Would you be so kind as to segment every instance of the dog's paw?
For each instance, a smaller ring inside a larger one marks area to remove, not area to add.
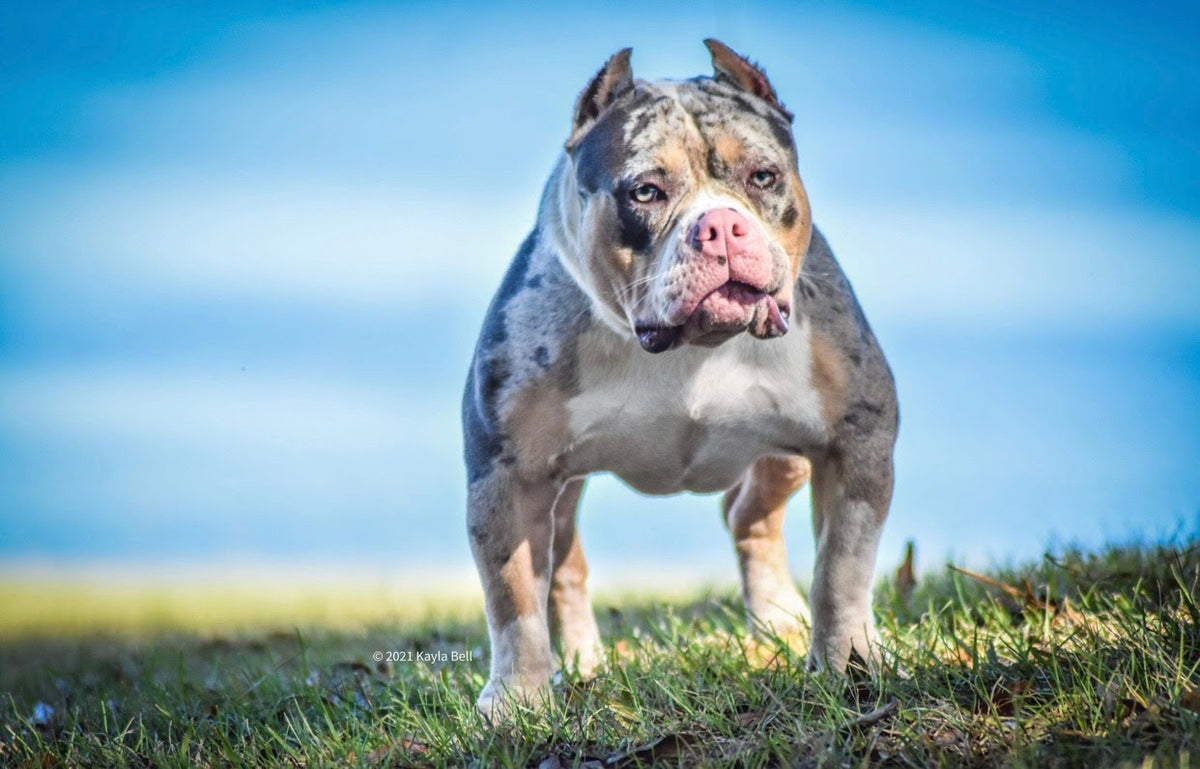
[[[844,673],[851,667],[867,671],[873,674],[883,670],[879,639],[874,632],[861,632],[850,636],[834,639],[819,633],[815,634],[809,652],[807,663],[807,669],[812,672],[825,672]]]
[[[809,607],[792,584],[788,582],[777,586],[771,590],[759,590],[743,597],[750,627],[756,633],[764,636],[775,635],[783,636],[800,635],[807,635],[811,624],[811,617]]]
[[[743,653],[747,661],[752,667],[771,669],[791,664],[791,658],[804,657],[808,649],[809,634],[805,628],[785,633],[777,633],[773,629],[768,632],[764,630],[757,630],[742,642]]]
[[[493,724],[511,723],[521,711],[533,714],[544,712],[549,709],[552,697],[552,690],[549,680],[540,685],[531,685],[492,679],[487,683],[476,701],[476,709],[486,720]]]
[[[589,680],[595,677],[600,670],[605,666],[606,660],[604,649],[599,643],[585,645],[573,650],[564,650],[563,659],[563,669],[576,675],[583,680]]]

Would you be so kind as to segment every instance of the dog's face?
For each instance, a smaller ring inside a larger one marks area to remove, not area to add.
[[[798,172],[790,115],[780,103],[761,70],[720,43],[709,40],[716,75],[679,82],[649,83],[632,79],[628,48],[612,57],[578,98],[574,132],[567,144],[579,198],[579,272],[593,301],[605,303],[609,317],[625,318],[644,349],[655,354],[682,344],[716,345],[746,330],[761,340],[785,334],[793,307],[793,286],[811,235],[811,212]]]

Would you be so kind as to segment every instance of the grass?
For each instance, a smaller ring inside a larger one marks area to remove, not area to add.
[[[182,622],[157,631],[89,633],[79,623],[54,623],[55,609],[40,611],[50,636],[28,618],[0,629],[0,763],[19,766],[535,766],[539,767],[678,766],[1130,766],[1200,766],[1200,640],[1200,541],[1179,544],[1112,548],[1096,553],[1066,552],[1025,567],[989,572],[988,580],[948,570],[924,577],[914,590],[907,580],[887,580],[877,592],[877,609],[891,671],[834,676],[805,673],[802,656],[783,646],[750,643],[737,599],[720,594],[670,604],[629,600],[597,609],[612,656],[607,673],[588,683],[564,676],[549,714],[525,714],[513,725],[491,728],[475,714],[472,703],[487,674],[485,632],[477,611],[428,607],[423,617],[379,618],[347,626],[342,618],[306,627],[215,632]],[[21,591],[9,586],[0,608],[21,606]],[[377,650],[396,658],[376,662]]]

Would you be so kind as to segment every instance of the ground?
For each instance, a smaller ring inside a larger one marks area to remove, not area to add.
[[[489,726],[473,710],[473,700],[486,678],[485,632],[478,606],[432,605],[419,612],[354,620],[356,604],[317,618],[279,603],[270,611],[189,597],[156,620],[97,632],[71,586],[0,585],[0,764],[38,766],[529,766],[536,767],[729,766],[1127,766],[1200,766],[1200,690],[1200,540],[1194,537],[1167,545],[1113,547],[1096,553],[1062,552],[1031,565],[979,574],[937,569],[914,584],[903,567],[879,585],[876,604],[888,667],[877,674],[855,669],[847,676],[806,673],[802,656],[783,644],[750,642],[737,599],[719,592],[682,602],[635,598],[601,604],[597,611],[610,648],[609,669],[591,683],[562,676],[549,714],[523,714],[513,725]],[[220,629],[220,618],[237,617],[236,630]],[[267,621],[256,630],[246,617],[257,612]]]

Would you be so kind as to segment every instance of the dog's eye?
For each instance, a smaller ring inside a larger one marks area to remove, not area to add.
[[[630,192],[630,196],[634,201],[642,204],[646,204],[665,199],[665,195],[659,187],[651,184],[644,184],[635,188]]]
[[[775,173],[768,170],[758,170],[751,174],[749,178],[750,183],[754,186],[761,189],[766,189],[772,186],[775,182],[777,177]]]

